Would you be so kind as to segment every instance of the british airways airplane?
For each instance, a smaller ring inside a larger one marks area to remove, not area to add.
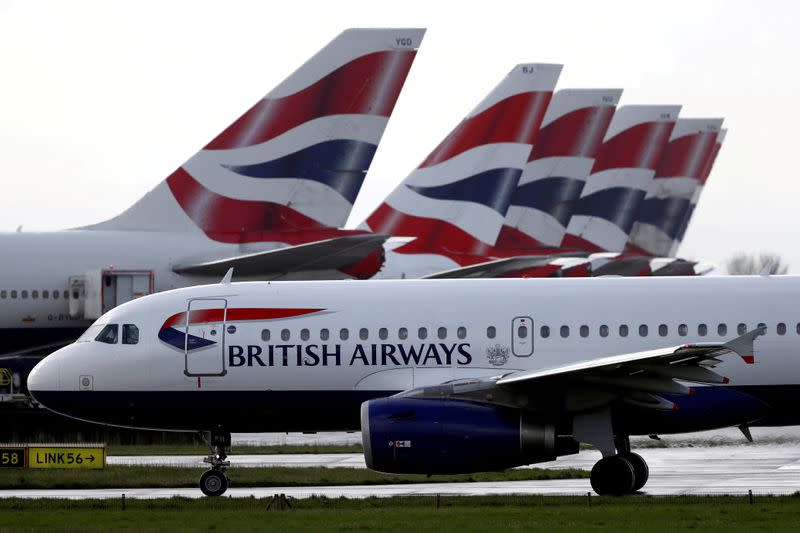
[[[342,229],[354,203],[422,39],[423,29],[349,29],[340,34],[215,138],[126,211],[110,220],[85,227],[47,233],[0,233],[0,248],[4,253],[0,271],[0,345],[5,353],[49,347],[76,339],[94,319],[116,305],[148,293],[218,280],[233,265],[244,279],[306,279],[367,278],[377,272],[383,261],[383,236]]]
[[[800,278],[784,276],[635,278],[230,282],[230,271],[222,283],[159,293],[123,304],[98,319],[78,340],[47,357],[31,372],[27,385],[37,401],[59,414],[93,422],[126,427],[209,433],[212,452],[199,486],[207,496],[225,492],[231,432],[361,430],[367,466],[382,472],[436,474],[506,469],[577,453],[580,442],[596,446],[604,455],[591,472],[591,486],[600,494],[628,494],[643,488],[648,478],[648,464],[630,448],[629,436],[697,431],[729,426],[798,424],[800,321],[795,302],[800,298]]]

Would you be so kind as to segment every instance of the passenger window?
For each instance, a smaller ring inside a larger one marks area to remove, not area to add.
[[[737,333],[740,335],[742,335],[746,333],[747,331],[746,324],[742,323],[739,323],[737,327]]]
[[[58,299],[59,297],[59,291],[53,291],[53,299]]]
[[[766,334],[768,330],[766,329],[766,325],[763,323],[759,323],[757,327],[760,328],[765,328],[763,334]]]
[[[777,326],[777,334],[782,336],[785,335],[786,331],[786,324],[784,323],[778,323]]]
[[[418,338],[423,340],[427,338],[427,329],[424,327],[420,327],[418,330]]]
[[[44,299],[48,299],[49,297],[49,291],[47,290],[43,290],[42,293],[42,298]]]
[[[12,290],[11,293],[11,297],[12,299],[16,299],[17,297],[17,292],[16,290]],[[798,330],[800,333],[800,323],[798,326]]]
[[[127,344],[134,345],[138,343],[139,337],[139,330],[137,326],[133,324],[124,324],[122,330],[122,344]]]
[[[601,325],[599,328],[599,335],[604,338],[608,336],[609,334],[609,327],[606,325]]]
[[[662,325],[659,325],[659,335],[662,337],[666,337],[668,334],[668,326],[664,324],[660,324]]]
[[[107,324],[94,340],[109,344],[116,344],[118,337],[118,324]]]
[[[627,337],[629,333],[629,327],[624,324],[619,326],[619,333],[620,337]]]
[[[527,326],[523,325],[518,326],[517,334],[518,338],[523,339],[527,338],[528,334],[528,330]]]
[[[446,339],[447,335],[447,329],[444,327],[439,327],[437,331],[437,335],[439,339]]]
[[[706,336],[707,334],[707,325],[705,324],[699,324],[698,327],[698,335],[701,336]]]
[[[382,340],[386,340],[388,337],[388,329],[386,328],[380,328],[379,331],[379,338]]]
[[[367,340],[368,338],[368,329],[366,328],[361,328],[359,332],[359,336],[361,340]]]
[[[487,337],[491,339],[494,339],[496,335],[496,329],[494,326],[491,326],[487,327]],[[798,327],[798,331],[800,331],[800,324]]]
[[[320,340],[325,341],[329,340],[329,330],[326,328],[324,328],[320,330]]]
[[[269,341],[270,339],[270,330],[268,329],[263,329],[261,333],[261,337],[262,341]]]
[[[21,298],[23,299],[27,299],[28,297],[28,291],[26,290],[22,290],[21,293]]]
[[[796,331],[799,336],[800,334],[800,323],[798,323],[796,327]]]
[[[283,329],[281,332],[281,340],[284,341],[289,341],[290,339],[290,330],[286,329]]]
[[[0,291],[0,298],[5,299],[7,298],[7,290],[4,290]]]
[[[718,334],[719,336],[723,336],[727,335],[727,325],[724,323],[720,323],[718,326]]]
[[[38,290],[33,290],[31,294],[32,299],[38,299],[39,295]]]
[[[569,337],[569,326],[564,325],[560,327],[560,334],[562,338],[565,338]]]
[[[309,330],[304,328],[305,329],[301,329],[300,336],[302,341],[308,341],[310,337],[310,332]]]
[[[69,295],[69,291],[68,290],[64,290],[63,293],[63,297],[64,299],[68,299]],[[77,299],[77,296],[76,297]]]
[[[680,324],[678,327],[678,332],[680,336],[686,336],[688,333],[688,326],[685,324]]]
[[[467,332],[465,327],[462,326],[457,329],[457,337],[460,339],[465,339],[466,337]]]
[[[580,328],[580,336],[586,338],[584,337],[588,337],[589,333],[589,327],[586,325],[582,325]]]
[[[403,327],[400,327],[398,331],[398,335],[399,339],[407,339],[408,335],[408,333],[407,328]]]
[[[550,334],[550,330],[549,326],[545,325],[543,325],[540,330],[540,334],[542,338],[548,338]]]
[[[644,337],[648,336],[648,326],[642,323],[639,327],[639,336]]]
[[[344,328],[343,328],[341,329],[340,330],[340,339],[343,340],[348,340],[349,336],[349,332],[348,329]]]

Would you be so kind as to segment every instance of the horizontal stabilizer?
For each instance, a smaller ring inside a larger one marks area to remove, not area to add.
[[[366,235],[351,235],[255,253],[247,254],[195,264],[173,266],[173,271],[179,274],[192,275],[223,276],[230,268],[234,268],[237,276],[242,277],[276,274],[306,270],[328,270],[345,268],[354,264],[380,248],[388,237],[383,235],[364,234]]]

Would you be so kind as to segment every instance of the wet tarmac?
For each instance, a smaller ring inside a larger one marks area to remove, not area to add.
[[[791,494],[800,490],[800,444],[757,444],[703,448],[694,447],[641,449],[637,450],[647,461],[650,467],[650,479],[642,492],[653,495],[745,494],[750,490],[755,494]],[[568,494],[583,495],[592,490],[588,479],[473,483],[431,483],[400,485],[356,486],[235,488],[236,467],[283,466],[364,467],[363,456],[354,454],[323,454],[319,455],[298,455],[230,456],[233,467],[229,470],[232,486],[225,495],[233,497],[266,497],[279,493],[298,498],[314,496],[361,498],[373,496],[385,497],[405,495]],[[124,494],[133,498],[201,497],[200,489],[192,488],[173,489],[21,490],[0,490],[0,497],[117,498]],[[173,456],[169,457],[109,457],[109,464],[169,465],[202,466],[201,459],[197,457]],[[534,466],[549,468],[579,468],[590,469],[600,456],[597,451],[584,451],[577,455],[564,457],[557,461]]]

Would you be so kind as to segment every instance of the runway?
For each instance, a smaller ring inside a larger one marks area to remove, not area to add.
[[[656,495],[746,494],[750,489],[756,494],[791,494],[800,490],[800,445],[748,445],[693,448],[637,449],[650,465],[650,478],[643,493]],[[584,495],[592,490],[588,479],[475,483],[432,483],[396,485],[356,486],[235,488],[236,467],[283,466],[364,467],[363,456],[354,454],[231,456],[233,467],[229,472],[232,485],[225,496],[238,497],[266,497],[280,492],[296,498],[315,496],[358,498],[423,495],[468,495],[555,494]],[[171,489],[22,490],[0,490],[0,497],[55,498],[119,498],[123,493],[130,498],[202,497],[198,488],[177,488]],[[108,464],[179,464],[187,466],[202,465],[198,457],[110,457]],[[590,469],[599,457],[597,451],[585,451],[575,456],[568,456],[553,462],[534,465],[547,468],[564,468],[573,467]]]

